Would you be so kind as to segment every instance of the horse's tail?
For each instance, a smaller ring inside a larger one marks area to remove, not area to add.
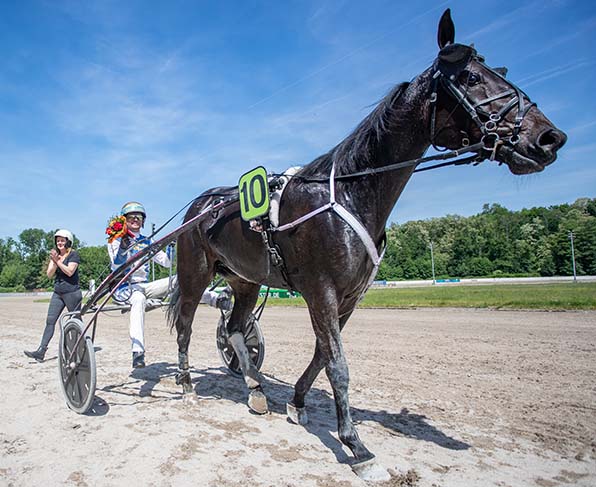
[[[169,304],[167,309],[166,314],[167,321],[170,327],[170,332],[174,328],[180,314],[180,309],[181,305],[180,300],[180,289],[178,285],[176,285],[173,290],[171,296]]]

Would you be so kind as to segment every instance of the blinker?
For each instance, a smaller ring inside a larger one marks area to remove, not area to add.
[[[461,64],[459,63],[467,64],[473,55],[476,55],[476,50],[472,47],[461,44],[450,44],[445,47],[439,52],[438,58],[441,63],[454,64]]]

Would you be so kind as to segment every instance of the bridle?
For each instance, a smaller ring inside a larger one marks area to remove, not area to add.
[[[498,72],[485,64],[483,57],[474,51],[466,65],[475,60],[509,86],[507,90],[482,100],[476,101],[468,93],[468,84],[463,91],[455,82],[455,76],[443,72],[439,63],[433,75],[430,98],[431,111],[430,124],[430,140],[433,147],[439,154],[399,162],[375,168],[368,168],[362,171],[334,176],[334,180],[342,180],[359,178],[419,165],[432,161],[443,160],[450,161],[416,169],[412,172],[421,172],[446,166],[472,164],[476,165],[487,159],[494,161],[500,147],[508,144],[511,148],[520,141],[519,135],[525,117],[531,108],[536,105],[523,91]],[[436,116],[439,86],[443,86],[446,92],[452,95],[457,103],[456,108],[461,106],[480,130],[482,137],[478,143],[470,145],[470,136],[464,131],[460,148],[447,152],[436,145]],[[502,137],[497,132],[505,117],[515,106],[517,110],[513,128],[508,136]],[[489,112],[482,107],[504,97],[511,97],[498,111]],[[306,182],[328,182],[330,177],[303,177],[298,174],[291,177]],[[473,153],[473,155],[458,159],[457,158],[466,153]]]
[[[299,174],[287,177],[291,179],[295,178],[305,182],[329,182],[329,202],[290,222],[269,229],[263,232],[282,232],[292,229],[319,214],[328,211],[334,212],[350,226],[360,238],[373,264],[364,293],[372,283],[384,254],[385,249],[384,238],[381,244],[382,249],[379,254],[377,243],[373,241],[366,228],[361,222],[336,200],[336,181],[370,176],[407,167],[415,167],[428,161],[445,160],[449,161],[428,167],[416,169],[412,172],[418,172],[451,165],[478,164],[486,159],[495,160],[498,149],[504,144],[513,146],[519,142],[519,136],[524,118],[534,103],[527,103],[523,98],[529,99],[520,89],[508,81],[496,71],[485,65],[482,58],[474,50],[467,61],[466,67],[473,59],[480,63],[509,86],[509,89],[485,99],[476,101],[468,93],[468,83],[464,92],[454,83],[456,74],[448,75],[440,69],[441,63],[437,63],[437,68],[432,77],[432,87],[430,102],[432,108],[430,133],[432,146],[437,149],[435,142],[436,133],[436,112],[439,86],[443,86],[446,92],[452,95],[457,103],[456,107],[461,106],[478,127],[482,135],[480,142],[470,145],[468,135],[464,132],[462,147],[456,150],[387,165],[377,168],[369,168],[359,172],[337,175],[335,160],[332,165],[329,176],[324,178],[304,177]],[[501,138],[498,134],[499,125],[516,105],[517,112],[513,129],[508,137]],[[506,97],[511,97],[497,112],[488,112],[482,106]],[[269,185],[283,187],[286,183],[279,183],[280,175],[275,175]],[[276,254],[282,270],[284,266],[282,257],[276,249]],[[264,238],[267,247],[272,251],[269,240]],[[466,153],[473,153],[473,155],[456,159]],[[281,272],[287,282],[286,274]],[[454,113],[454,108],[449,117]]]
[[[525,117],[529,111],[536,103],[530,101],[529,97],[519,88],[498,72],[485,64],[482,56],[474,52],[468,63],[473,60],[477,62],[508,85],[509,89],[497,94],[479,101],[473,99],[468,92],[469,85],[467,83],[463,92],[455,82],[455,75],[447,75],[438,67],[433,76],[432,89],[430,100],[432,112],[430,124],[430,139],[433,146],[436,150],[441,150],[434,144],[437,135],[436,126],[436,112],[439,86],[441,86],[456,99],[457,105],[464,109],[481,132],[482,136],[481,140],[483,153],[489,154],[489,160],[494,161],[499,145],[506,144],[513,146],[518,143],[520,139],[519,135]],[[517,113],[515,117],[514,125],[510,135],[502,138],[498,134],[499,125],[514,107],[517,107]],[[511,98],[497,111],[489,112],[482,107],[494,101],[507,97]],[[469,136],[463,131],[462,147],[469,146]]]

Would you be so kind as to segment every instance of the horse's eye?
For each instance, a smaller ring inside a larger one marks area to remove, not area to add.
[[[481,78],[479,74],[474,72],[468,72],[468,75],[466,80],[465,80],[468,86],[473,86],[477,84],[481,81]]]

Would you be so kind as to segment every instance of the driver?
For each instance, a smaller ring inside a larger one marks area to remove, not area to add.
[[[131,305],[130,314],[130,335],[132,343],[132,368],[140,368],[145,366],[144,318],[147,299],[161,299],[167,295],[170,282],[169,277],[150,282],[148,281],[149,271],[149,261],[133,273],[129,281],[120,286],[114,295],[114,299]],[[151,240],[140,233],[146,218],[146,212],[144,206],[140,203],[133,201],[124,204],[120,213],[125,216],[127,227],[135,237],[125,236],[115,240],[108,244],[108,251],[113,272],[133,255],[152,244]],[[201,303],[205,303],[217,308],[227,310],[231,304],[230,295],[224,291],[219,294],[206,290],[201,299]],[[162,250],[155,254],[153,261],[164,267],[170,267],[170,259],[168,254]],[[175,286],[176,282],[174,277],[172,286]]]

